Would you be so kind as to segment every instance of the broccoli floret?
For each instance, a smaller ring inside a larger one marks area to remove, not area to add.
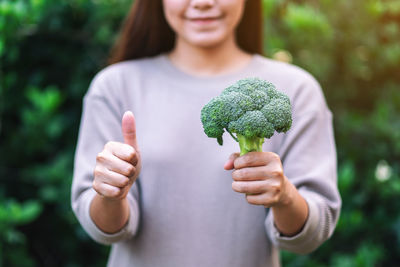
[[[221,94],[213,99],[202,108],[201,113],[201,118],[206,136],[213,138],[217,138],[218,143],[222,146],[223,142],[222,136],[225,130],[239,143],[240,149],[240,154],[243,155],[251,151],[262,151],[262,146],[264,139],[272,137],[275,131],[280,132],[286,132],[290,129],[292,122],[291,106],[289,98],[283,93],[277,90],[273,84],[257,78],[246,78],[238,81],[233,85],[223,90]]]

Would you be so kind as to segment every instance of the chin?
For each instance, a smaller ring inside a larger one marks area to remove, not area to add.
[[[187,42],[194,46],[197,46],[203,48],[214,48],[218,46],[223,44],[226,40],[227,36],[219,34],[209,33],[205,34],[202,34],[194,36],[189,36],[191,37],[187,38]]]

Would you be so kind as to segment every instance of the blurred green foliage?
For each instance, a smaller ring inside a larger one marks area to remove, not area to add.
[[[0,0],[0,247],[0,266],[104,266],[107,258],[108,248],[96,244],[84,233],[72,213],[70,206],[70,192],[73,164],[73,158],[80,118],[82,97],[95,73],[105,66],[108,52],[131,1],[125,0]],[[396,266],[400,261],[400,116],[400,2],[395,0],[307,0],[303,1],[263,0],[265,17],[265,50],[267,56],[291,62],[308,70],[320,81],[335,118],[335,130],[339,163],[339,186],[343,200],[343,209],[334,237],[311,255],[299,256],[286,252],[282,253],[284,266]]]

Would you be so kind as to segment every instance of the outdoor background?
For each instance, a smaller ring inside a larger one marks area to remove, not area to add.
[[[0,242],[0,266],[105,266],[109,248],[94,243],[80,227],[70,208],[70,187],[72,178],[73,158],[80,119],[82,98],[93,76],[105,65],[109,49],[115,38],[122,20],[131,4],[131,0],[0,0]],[[339,186],[343,201],[342,213],[334,236],[314,253],[306,256],[299,256],[286,252],[282,253],[284,266],[399,266],[400,260],[400,0],[310,0],[302,1],[264,0],[265,28],[265,55],[301,66],[313,74],[322,85],[329,105],[334,114],[335,131],[339,163]]]

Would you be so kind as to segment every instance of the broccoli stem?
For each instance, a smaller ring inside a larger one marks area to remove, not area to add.
[[[241,156],[249,152],[255,151],[260,152],[262,152],[262,146],[264,142],[264,138],[255,137],[253,138],[246,138],[245,136],[238,134],[237,135],[237,136],[240,148],[240,156]]]
[[[238,138],[235,136],[227,129],[227,131],[236,142],[239,142]]]

